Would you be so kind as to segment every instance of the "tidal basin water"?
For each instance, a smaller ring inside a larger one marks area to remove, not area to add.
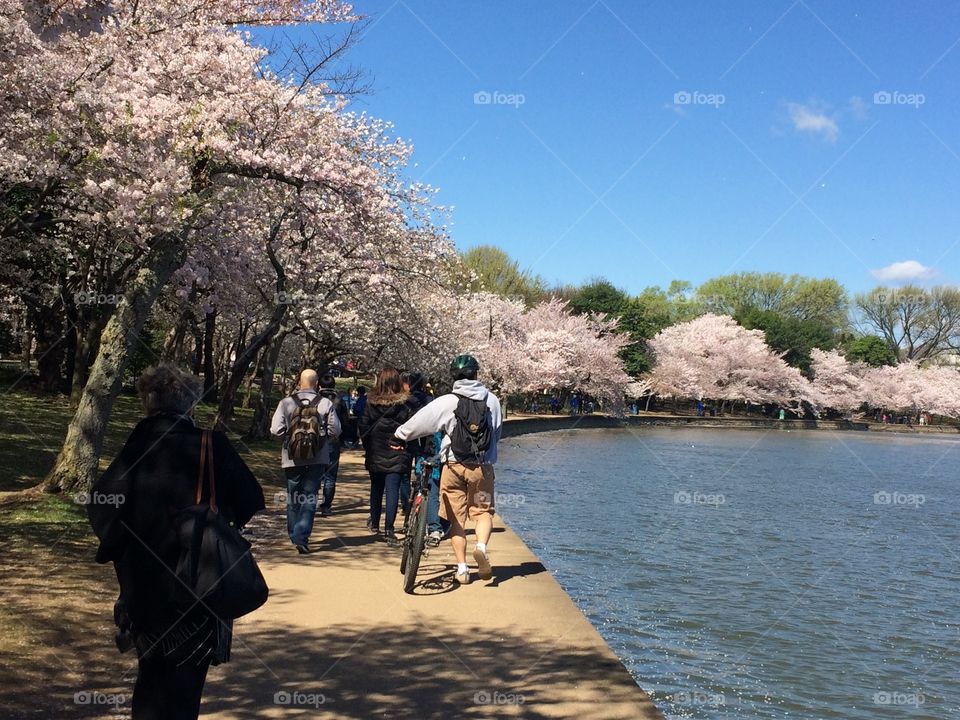
[[[860,433],[631,428],[624,430],[558,431],[503,440],[497,474],[497,510],[534,550],[665,714],[672,718],[960,718],[960,439]]]

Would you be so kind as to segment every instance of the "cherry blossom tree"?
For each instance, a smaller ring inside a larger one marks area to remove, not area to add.
[[[386,237],[383,229],[409,222],[428,201],[427,192],[401,178],[410,147],[386,137],[386,124],[351,112],[320,83],[292,82],[262,67],[263,54],[236,25],[346,20],[350,8],[336,1],[200,2],[187,6],[169,1],[40,3],[4,0],[0,1],[1,94],[5,109],[0,115],[0,165],[5,205],[16,210],[3,216],[2,237],[18,244],[41,243],[55,256],[102,256],[108,249],[119,272],[111,274],[120,300],[110,307],[97,354],[62,451],[46,486],[63,489],[88,482],[95,472],[103,434],[131,350],[159,294],[175,274],[181,287],[192,288],[214,275],[223,275],[223,288],[245,257],[264,252],[271,225],[263,210],[265,197],[293,206],[302,231],[325,241],[364,234],[375,247]],[[14,191],[21,200],[15,205],[6,202]]]
[[[873,407],[884,410],[913,413],[925,412],[946,417],[960,417],[960,371],[950,366],[921,367],[918,363],[907,361],[894,366],[884,366],[866,369],[863,377],[864,399]]]
[[[826,351],[814,348],[811,352],[811,370],[812,378],[811,389],[812,401],[815,406],[823,408],[830,408],[840,411],[848,411],[856,409],[866,401],[863,377],[865,366],[861,364],[851,364],[837,350]]]
[[[795,405],[810,397],[809,383],[796,368],[790,366],[766,345],[762,331],[745,329],[729,316],[708,314],[691,321],[677,324],[658,333],[649,343],[657,361],[649,377],[655,392],[660,396],[717,400],[722,403],[741,401]]]

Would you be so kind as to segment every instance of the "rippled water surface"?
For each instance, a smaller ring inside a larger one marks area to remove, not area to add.
[[[960,500],[957,480],[960,443],[957,439],[819,432],[634,429],[565,431],[506,439],[501,446],[498,473],[498,511],[537,553],[669,718],[960,718]]]

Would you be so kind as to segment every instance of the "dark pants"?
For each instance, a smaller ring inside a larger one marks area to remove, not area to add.
[[[209,656],[198,664],[188,661],[179,666],[174,663],[168,662],[159,654],[140,660],[132,701],[132,720],[197,720],[202,692],[210,662]]]
[[[327,465],[313,464],[303,466],[284,468],[287,481],[287,527],[290,540],[295,544],[306,544],[312,531],[317,505],[317,496]]]
[[[438,472],[435,479],[432,470],[429,479],[429,494],[427,502],[427,528],[428,532],[440,532],[445,534],[449,528],[450,522],[439,517],[440,497],[440,475]]]
[[[326,468],[323,479],[323,488],[322,495],[321,510],[330,511],[334,499],[339,466],[339,462],[341,450],[340,444],[337,442],[330,447],[330,464]]]
[[[371,485],[370,500],[370,506],[371,510],[370,517],[371,524],[375,529],[379,527],[381,513],[385,514],[384,532],[389,534],[395,531],[395,522],[399,504],[400,488],[405,478],[405,473],[380,473],[370,472]],[[384,513],[383,500],[384,492],[386,492],[386,507]]]

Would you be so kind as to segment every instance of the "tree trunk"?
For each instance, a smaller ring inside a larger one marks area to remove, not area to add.
[[[61,391],[63,383],[62,367],[66,349],[65,344],[65,331],[61,307],[48,306],[34,310],[32,314],[32,324],[34,328],[36,361],[41,392],[56,393]]]
[[[261,372],[260,389],[254,399],[254,412],[250,427],[247,433],[248,439],[264,439],[269,437],[269,427],[271,418],[270,397],[272,392],[275,370],[288,332],[281,332],[274,339],[270,347],[266,350],[262,364]]]
[[[198,327],[194,325],[193,333],[194,343],[194,348],[192,354],[192,370],[194,375],[200,376],[202,371],[203,353],[203,334],[199,331]]]
[[[204,401],[211,404],[217,402],[217,391],[214,352],[214,339],[216,328],[216,311],[206,313],[204,321],[203,358],[203,367],[204,389],[203,395]]]
[[[193,310],[188,306],[181,312],[173,326],[168,333],[165,339],[161,355],[162,361],[176,363],[183,359],[186,355],[184,347],[187,335],[193,323]]]
[[[30,371],[30,367],[33,339],[30,324],[27,318],[27,311],[24,310],[21,321],[22,325],[21,340],[21,371],[25,373]]]
[[[98,342],[108,318],[98,316],[89,320],[88,326],[85,332],[78,334],[71,393],[70,398],[70,407],[75,410],[78,406],[84,389],[88,381],[91,363],[96,354]]]
[[[280,331],[289,306],[282,304],[278,304],[266,328],[252,339],[245,347],[242,346],[243,338],[238,341],[236,359],[223,390],[214,427],[219,430],[226,430],[228,421],[233,418],[233,408],[237,393],[245,377],[250,366],[258,353],[273,340]]]
[[[100,346],[77,410],[69,424],[67,435],[54,467],[43,482],[43,488],[49,492],[87,490],[96,476],[106,428],[131,352],[138,342],[138,336],[161,290],[181,262],[184,248],[177,239],[170,237],[155,238],[155,244],[106,325],[100,341]]]

